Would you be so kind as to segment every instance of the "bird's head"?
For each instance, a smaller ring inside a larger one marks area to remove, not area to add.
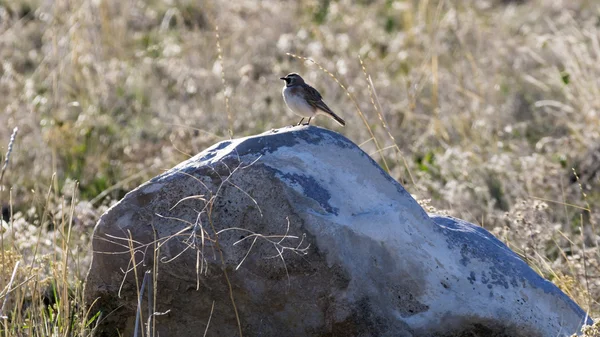
[[[303,84],[304,82],[303,78],[299,75],[296,73],[291,73],[284,77],[281,77],[280,79],[285,81],[287,87],[299,84]]]

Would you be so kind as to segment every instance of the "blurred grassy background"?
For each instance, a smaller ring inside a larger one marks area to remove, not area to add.
[[[73,268],[68,280],[42,267],[38,274],[49,284],[61,284],[73,297],[89,263],[88,239],[98,215],[132,188],[218,141],[258,133],[298,122],[281,100],[282,75],[296,71],[321,92],[328,105],[348,122],[344,129],[322,116],[313,122],[346,135],[374,157],[429,210],[457,216],[490,229],[541,273],[566,291],[596,316],[600,311],[600,267],[598,263],[598,205],[600,195],[600,95],[600,6],[596,1],[540,0],[440,0],[232,1],[0,0],[0,142],[5,152],[12,128],[20,128],[1,193],[7,251],[15,255],[12,260],[2,254],[2,288],[7,282],[17,259],[37,266],[48,256]],[[347,91],[314,63],[290,56],[287,52],[312,59],[331,72]],[[19,276],[24,279],[34,274],[30,271]],[[581,179],[573,177],[572,167]]]

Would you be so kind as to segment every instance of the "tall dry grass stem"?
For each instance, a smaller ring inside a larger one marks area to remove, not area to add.
[[[364,75],[366,80],[370,98],[372,106],[376,112],[380,122],[385,131],[392,142],[392,148],[396,150],[396,155],[402,159],[404,167],[407,171],[413,185],[416,185],[415,181],[412,175],[410,168],[407,163],[406,159],[398,145],[395,138],[392,134],[390,127],[383,115],[383,110],[370,75],[368,75],[365,64],[359,54],[358,58]]]
[[[4,161],[4,163],[0,172],[0,187],[2,184],[2,182],[7,168],[9,163],[11,152],[12,154],[14,144],[15,142],[18,131],[18,127],[15,127],[11,135],[8,146]]]
[[[223,55],[221,46],[219,30],[218,25],[215,25],[215,31],[216,43],[218,58],[220,64],[221,70],[221,79],[223,92],[228,124],[228,133],[231,140],[233,137],[233,119],[231,109],[229,102],[229,89],[228,89],[225,77],[225,67],[223,59]]]

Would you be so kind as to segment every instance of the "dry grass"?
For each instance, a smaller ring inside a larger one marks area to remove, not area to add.
[[[13,126],[20,130],[0,192],[4,218],[1,288],[8,284],[16,262],[21,261],[15,277],[18,287],[10,297],[12,314],[2,325],[2,333],[8,336],[29,326],[33,335],[46,335],[51,327],[84,335],[90,330],[81,319],[80,284],[90,254],[85,249],[94,222],[107,206],[135,186],[221,139],[252,134],[292,124],[296,119],[288,113],[280,96],[281,76],[295,70],[320,90],[329,106],[349,123],[343,130],[324,118],[315,123],[342,132],[370,153],[417,198],[430,200],[429,206],[487,227],[523,256],[534,268],[560,286],[596,317],[600,311],[600,267],[598,259],[600,176],[586,175],[578,182],[571,183],[572,170],[590,147],[600,144],[600,6],[594,1],[541,0],[391,1],[268,1],[218,2],[182,0],[162,1],[82,1],[0,0],[0,123],[0,139],[5,151]],[[39,302],[51,288],[55,304]],[[294,57],[286,53],[307,57],[320,65]]]

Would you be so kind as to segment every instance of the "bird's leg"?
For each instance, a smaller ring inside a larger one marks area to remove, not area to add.
[[[310,120],[311,122],[312,117],[309,117],[308,122],[305,124],[303,125],[310,125]]]
[[[304,116],[298,123],[296,126],[302,125],[301,124],[304,119]]]

